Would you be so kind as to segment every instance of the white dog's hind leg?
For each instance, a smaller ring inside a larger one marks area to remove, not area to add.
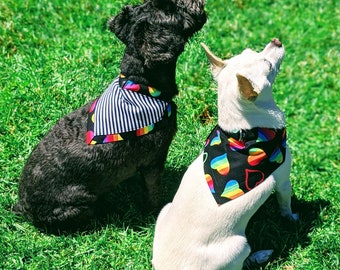
[[[157,269],[156,268],[155,264],[159,263],[155,260],[155,257],[158,261],[160,257],[161,259],[162,257],[162,252],[164,252],[165,248],[165,244],[167,235],[167,231],[164,231],[167,226],[165,226],[166,221],[165,217],[166,217],[168,212],[172,205],[172,203],[167,203],[169,204],[165,205],[159,214],[157,218],[154,235],[155,233],[155,235],[153,243],[153,257],[151,262],[152,264],[153,269]]]
[[[208,248],[204,251],[206,258],[209,258],[209,262],[203,269],[217,269],[238,270],[242,270],[244,260],[250,255],[251,249],[249,245],[245,236],[241,235],[234,235],[228,237],[224,242],[214,243],[209,244]]]

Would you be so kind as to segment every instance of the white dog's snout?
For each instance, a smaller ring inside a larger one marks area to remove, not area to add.
[[[283,59],[285,52],[285,51],[284,47],[282,43],[278,38],[275,38],[271,40],[271,41],[264,49],[262,53],[263,56],[272,64],[273,68],[278,69],[279,66]]]
[[[273,44],[278,47],[282,47],[282,42],[277,38],[273,38],[271,42]]]
[[[267,45],[264,49],[264,51],[275,49],[273,50],[284,50],[284,47],[282,42],[277,38],[273,38],[269,44],[267,44]]]

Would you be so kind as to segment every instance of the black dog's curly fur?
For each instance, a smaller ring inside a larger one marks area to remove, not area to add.
[[[90,103],[59,120],[35,148],[24,166],[19,185],[19,202],[13,207],[16,213],[25,215],[37,226],[52,231],[74,229],[86,223],[93,217],[96,210],[96,205],[102,196],[120,182],[134,175],[138,172],[144,177],[151,206],[157,207],[159,203],[160,176],[163,170],[169,146],[176,131],[176,105],[170,100],[178,93],[175,77],[176,60],[184,49],[185,44],[196,32],[200,30],[206,21],[206,14],[204,10],[205,0],[145,0],[143,4],[134,6],[125,6],[119,14],[111,19],[108,24],[109,28],[126,46],[125,52],[121,64],[121,72],[129,79],[137,83],[149,85],[161,90],[165,95],[165,99],[172,104],[172,115],[163,122],[164,128],[133,140],[127,140],[115,143],[94,145],[87,145],[85,141],[86,125]]]

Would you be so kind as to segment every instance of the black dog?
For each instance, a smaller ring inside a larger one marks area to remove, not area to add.
[[[23,170],[19,185],[19,201],[14,207],[15,212],[26,216],[37,226],[52,230],[65,230],[77,228],[86,223],[94,216],[97,204],[101,197],[119,183],[139,172],[144,177],[150,203],[154,207],[159,206],[159,199],[160,180],[170,144],[176,131],[176,106],[171,100],[178,92],[175,77],[176,62],[189,38],[202,28],[206,20],[206,14],[204,10],[205,0],[145,0],[143,4],[134,6],[125,6],[119,14],[108,22],[109,29],[127,46],[121,64],[121,74],[99,99],[82,107],[58,121],[32,152]],[[112,94],[117,92],[122,100],[108,106],[119,113],[122,106],[132,108],[131,116],[116,120],[110,126],[105,115],[106,102],[101,100],[105,93]],[[150,111],[139,111],[140,104],[145,102]],[[100,110],[104,110],[104,116],[100,119],[96,118]],[[106,128],[106,132],[101,131]]]

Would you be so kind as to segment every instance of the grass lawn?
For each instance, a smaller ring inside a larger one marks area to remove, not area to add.
[[[178,62],[177,77],[180,93],[176,100],[179,107],[178,123],[179,129],[169,153],[164,178],[164,195],[167,200],[171,200],[185,169],[198,154],[210,129],[216,124],[217,117],[215,85],[209,72],[208,63],[199,42],[206,42],[215,53],[223,58],[239,53],[246,47],[261,49],[274,37],[280,37],[286,48],[286,56],[274,86],[275,97],[279,105],[286,113],[289,142],[293,156],[292,179],[293,189],[292,209],[300,214],[300,221],[297,227],[289,228],[279,216],[274,195],[268,201],[251,220],[247,230],[249,242],[253,250],[274,248],[275,252],[271,261],[264,269],[339,269],[340,231],[339,181],[340,87],[339,73],[340,53],[340,1],[260,0],[207,0],[208,21],[202,30],[186,47]],[[94,229],[86,232],[60,236],[47,235],[39,231],[24,219],[11,213],[10,209],[17,199],[18,180],[25,161],[35,145],[58,119],[99,95],[118,74],[120,59],[125,48],[106,28],[106,21],[118,12],[124,4],[143,2],[135,0],[82,0],[78,1],[64,0],[3,0],[0,4],[0,219],[0,269],[151,269],[150,264],[155,217],[142,214],[140,210],[140,183],[130,180],[117,189],[115,203],[117,210],[104,220],[94,221]]]

